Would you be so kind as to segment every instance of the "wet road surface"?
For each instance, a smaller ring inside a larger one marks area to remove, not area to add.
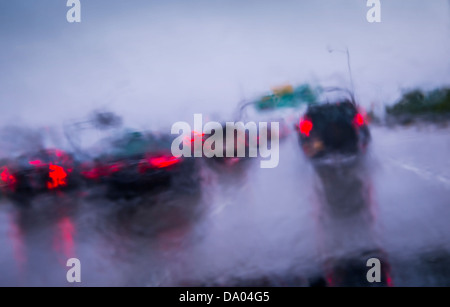
[[[176,195],[169,191],[134,201],[112,202],[106,200],[86,199],[76,195],[43,196],[35,200],[32,209],[19,209],[6,200],[1,201],[0,212],[0,286],[175,286],[182,285],[203,286],[266,285],[270,286],[365,285],[365,259],[378,256],[383,266],[384,285],[407,286],[450,286],[450,228],[449,224],[450,186],[450,132],[449,128],[423,127],[404,128],[372,127],[373,142],[366,158],[351,167],[314,169],[304,157],[293,134],[280,145],[280,165],[273,169],[259,169],[259,161],[252,161],[241,168],[229,169],[212,168],[202,160],[202,194]],[[66,281],[66,260],[76,256],[81,262],[81,284],[71,284]]]

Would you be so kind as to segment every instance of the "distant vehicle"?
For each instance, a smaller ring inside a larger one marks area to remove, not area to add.
[[[0,187],[3,195],[23,204],[28,204],[33,197],[44,192],[56,192],[67,191],[78,187],[80,182],[75,170],[76,163],[70,154],[58,149],[43,149],[33,153],[25,154],[14,160],[4,161],[0,166]]]
[[[87,196],[107,197],[114,200],[119,199],[134,199],[149,193],[153,193],[162,190],[192,194],[200,192],[200,181],[196,162],[194,158],[174,157],[171,152],[171,146],[173,139],[172,135],[154,133],[145,131],[141,132],[123,128],[121,117],[109,111],[100,110],[92,113],[86,119],[67,124],[65,128],[66,136],[74,151],[81,162],[79,171],[84,183],[84,191]],[[92,137],[91,131],[96,131],[95,135],[103,135],[88,147],[85,142]]]
[[[253,150],[256,158],[258,149],[262,146],[262,142],[260,139],[261,133],[257,122],[256,127],[255,135],[252,136],[250,131],[242,126],[235,126],[234,135],[228,135],[227,132],[226,123],[222,123],[223,142],[222,147],[222,157],[214,156],[207,159],[215,164],[224,165],[231,167],[235,165],[241,165],[252,159],[251,153]],[[271,123],[268,123],[267,130],[267,144],[263,145],[268,147],[275,146],[275,141],[273,143],[271,130],[272,128]],[[287,126],[281,121],[279,133],[275,136],[278,138],[285,133]],[[214,131],[210,134],[202,134],[202,144],[214,133]],[[191,142],[194,142],[195,137],[201,137],[193,134]],[[230,152],[228,147],[231,143],[232,148]],[[254,137],[254,140],[250,139]]]
[[[171,153],[170,147],[172,142],[172,136],[140,132],[131,132],[114,140],[111,145],[111,149],[93,160],[82,163],[81,168],[81,174],[88,186],[94,186],[101,185],[106,186],[106,196],[111,199],[131,199],[147,193],[154,192],[162,189],[191,194],[199,192],[200,186],[198,170],[194,158],[174,157]]]
[[[249,140],[249,134],[247,130],[239,131],[239,129],[235,130],[233,135],[227,135],[226,123],[222,123],[223,142],[222,147],[222,157],[214,156],[206,159],[211,162],[216,164],[228,166],[241,165],[248,160],[249,156],[250,147]],[[202,137],[203,142],[211,136],[214,132],[210,134],[203,134]],[[226,153],[230,150],[228,150],[227,143],[232,144],[232,151],[231,149],[232,156]],[[244,153],[242,157],[239,157],[238,154],[240,150]]]
[[[364,113],[359,110],[353,99],[339,99],[338,102],[309,105],[304,115],[296,126],[301,146],[305,155],[315,161],[339,158],[345,159],[355,157],[365,152],[371,139],[371,136]]]

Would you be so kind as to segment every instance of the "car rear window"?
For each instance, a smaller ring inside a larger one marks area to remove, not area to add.
[[[309,118],[314,122],[343,122],[341,121],[347,122],[351,122],[356,114],[357,112],[355,107],[352,103],[348,102],[342,102],[340,103],[328,104],[318,105],[311,107],[308,111],[306,115]]]

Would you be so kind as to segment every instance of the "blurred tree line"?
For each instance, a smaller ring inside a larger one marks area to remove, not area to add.
[[[395,116],[404,115],[415,115],[438,114],[450,114],[450,87],[444,87],[428,91],[423,91],[419,89],[415,89],[404,93],[398,102],[397,102],[392,106],[386,106],[386,114]]]

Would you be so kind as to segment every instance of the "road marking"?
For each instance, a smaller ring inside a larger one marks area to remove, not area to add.
[[[414,166],[397,160],[389,157],[389,161],[393,164],[406,170],[414,173],[420,177],[426,180],[434,180],[441,183],[442,184],[448,189],[450,189],[450,179],[442,175],[436,174],[430,171],[424,170]]]

